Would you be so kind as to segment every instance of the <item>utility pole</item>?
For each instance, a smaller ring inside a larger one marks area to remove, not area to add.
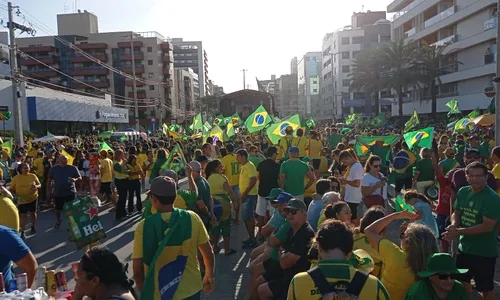
[[[17,24],[14,23],[13,16],[13,9],[16,7],[13,7],[11,2],[8,2],[9,33],[10,43],[9,50],[10,58],[9,60],[11,71],[12,93],[14,110],[13,114],[14,118],[14,125],[15,143],[20,146],[24,146],[23,132],[22,117],[21,109],[20,100],[18,96],[18,84],[16,79],[17,75],[18,68],[17,63],[17,47],[15,41],[15,31]]]
[[[500,45],[499,46],[500,40],[500,30],[498,12],[495,20],[496,24],[497,36],[495,59],[496,59],[496,80],[494,80],[496,84],[495,107],[495,136],[496,146],[500,145],[500,80],[497,79],[500,77],[500,63],[499,59]],[[498,0],[497,7],[500,7],[500,0]]]
[[[331,69],[332,79],[332,94],[333,112],[333,117],[332,115],[333,122],[335,122],[336,110],[336,96],[335,92],[336,92],[335,86],[335,82],[334,77],[335,79],[334,72],[334,55],[336,55],[332,52],[330,52],[331,58],[331,65],[332,71]]]
[[[247,69],[243,69],[241,70],[243,73],[243,89],[246,89],[247,88],[246,83],[246,71],[248,71]]]
[[[133,84],[133,88],[134,108],[135,124],[136,130],[140,130],[139,117],[138,103],[137,96],[137,82],[136,84],[137,77],[136,79],[135,60],[134,52],[133,39],[134,35],[133,32],[130,36],[131,57],[132,61],[132,68]]]

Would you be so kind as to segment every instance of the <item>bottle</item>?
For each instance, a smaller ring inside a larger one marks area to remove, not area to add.
[[[82,235],[78,226],[78,225],[75,220],[73,216],[69,216],[68,218],[70,227],[71,227],[72,234],[74,239],[77,240],[83,237],[82,236]]]

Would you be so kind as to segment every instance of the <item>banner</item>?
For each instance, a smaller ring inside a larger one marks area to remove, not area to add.
[[[99,211],[97,205],[93,202],[91,198],[87,197],[82,199],[76,199],[71,202],[66,203],[64,206],[64,212],[67,217],[70,236],[70,241],[75,242],[78,249],[80,249],[88,245],[96,242],[106,237],[105,232],[98,215]]]

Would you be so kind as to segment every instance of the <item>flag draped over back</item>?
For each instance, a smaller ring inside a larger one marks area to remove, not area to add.
[[[301,121],[300,120],[300,115],[296,114],[283,121],[273,124],[268,127],[266,131],[268,137],[272,143],[276,145],[282,137],[286,135],[285,129],[289,126],[291,126],[295,132],[298,128],[300,128]]]
[[[364,144],[363,143],[368,144],[370,146],[375,144],[377,140],[383,140],[385,146],[393,144],[398,138],[400,136],[359,136],[359,141],[357,141],[356,141],[354,149],[356,153],[359,157],[364,157],[368,154],[369,150]],[[362,141],[363,142],[362,144],[360,141]]]
[[[434,132],[434,128],[432,127],[428,127],[423,129],[415,131],[412,131],[404,134],[403,137],[409,149],[411,149],[416,145],[420,146],[420,147],[432,149],[432,143]]]
[[[176,143],[174,147],[170,152],[170,154],[163,166],[162,165],[161,169],[166,170],[172,170],[177,173],[186,167],[187,163],[181,148],[180,148],[179,144]]]
[[[460,109],[458,107],[458,101],[454,98],[445,104],[445,106],[449,108],[451,110],[448,112],[448,116],[453,114],[457,114],[461,113]]]
[[[265,108],[261,105],[246,119],[245,123],[245,127],[246,127],[248,132],[251,133],[262,130],[263,129],[271,122],[271,118]]]
[[[405,123],[404,132],[408,132],[410,130],[414,128],[418,125],[420,124],[418,116],[416,110],[414,110],[412,115],[410,119],[410,120]]]

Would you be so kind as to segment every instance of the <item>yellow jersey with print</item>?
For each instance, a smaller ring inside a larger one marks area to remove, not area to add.
[[[491,172],[492,172],[493,175],[496,180],[500,180],[500,163],[496,163],[498,164],[495,164]],[[497,192],[499,196],[500,194],[500,187],[498,187]]]
[[[130,172],[129,177],[130,180],[140,180],[142,177],[142,169],[138,162],[137,161],[135,165],[129,164],[127,164],[127,167]],[[137,174],[132,174],[134,173],[139,173]]]
[[[16,206],[12,200],[6,196],[0,195],[0,225],[2,225],[12,229],[16,231],[20,231],[19,230],[20,223],[18,210]]]
[[[40,185],[40,181],[36,175],[31,173],[24,174],[26,175],[21,174],[15,175],[10,184],[11,189],[15,192],[19,200],[19,204],[25,204],[30,203],[38,199],[38,189],[33,190],[32,185]]]
[[[208,182],[210,186],[210,193],[212,196],[216,195],[227,194],[226,190],[224,188],[224,184],[229,181],[228,180],[225,175],[219,174],[213,174],[208,178]]]
[[[327,281],[333,285],[333,287],[337,293],[343,293],[346,289],[346,284],[352,281],[357,271],[350,263],[349,261],[341,260],[322,260],[318,262],[318,266]],[[288,290],[288,300],[315,300],[320,299],[323,297],[308,272],[302,272],[295,275],[290,283]],[[357,298],[364,300],[385,300],[394,299],[389,296],[388,291],[380,281],[374,275],[369,275]],[[345,298],[339,297],[340,300]]]
[[[404,299],[409,288],[416,280],[415,276],[411,268],[407,262],[407,254],[398,246],[392,242],[386,239],[383,239],[379,241],[378,249],[383,265],[380,276],[382,282],[389,292],[392,300],[402,300]]]
[[[208,243],[209,237],[204,225],[199,216],[195,213],[191,211],[188,211],[191,217],[191,237],[188,241],[192,246],[186,264],[184,272],[175,294],[173,298],[174,300],[187,298],[199,292],[203,288],[202,279],[200,275],[200,268],[197,257],[198,251],[198,246]],[[134,235],[133,250],[132,259],[143,259],[143,242],[144,220],[141,220],[136,229]],[[162,218],[167,222],[170,220],[171,214],[170,212],[168,213],[162,213]],[[146,276],[148,266],[144,265],[145,271]]]
[[[307,149],[308,142],[308,138],[303,136],[299,136],[301,137],[295,137],[293,140],[293,146],[296,146],[299,150],[299,157],[303,157],[307,156],[306,147]]]
[[[321,141],[314,139],[310,139],[308,147],[308,156],[312,159],[320,159],[320,157],[323,147],[323,145]]]
[[[237,162],[236,157],[234,154],[228,154],[220,159],[220,160],[224,166],[224,174],[227,178],[231,186],[235,186],[239,184],[240,168],[240,164]]]
[[[35,158],[33,162],[33,166],[35,169],[35,174],[41,178],[43,177],[44,173],[43,158]]]
[[[252,178],[256,178],[257,171],[255,165],[249,161],[242,165],[241,164],[241,168],[239,182],[239,187],[240,193],[243,193],[250,185],[250,181]],[[247,195],[257,195],[258,189],[258,185],[256,182],[255,184],[250,190]]]
[[[353,250],[356,250],[361,249],[365,251],[370,255],[374,262],[374,268],[371,273],[373,275],[377,277],[378,278],[380,278],[380,274],[383,263],[379,253],[372,247],[364,233],[359,232],[354,234],[354,243]]]
[[[112,182],[113,178],[113,162],[111,159],[107,158],[103,159],[102,158],[100,162],[101,164],[101,183],[108,183]]]
[[[197,196],[197,195],[194,191],[188,190],[178,190],[177,193],[176,198],[174,201],[174,207],[182,209],[193,209],[196,204]],[[155,209],[154,206],[150,204],[151,208],[151,214],[153,214],[157,213],[156,207]]]

